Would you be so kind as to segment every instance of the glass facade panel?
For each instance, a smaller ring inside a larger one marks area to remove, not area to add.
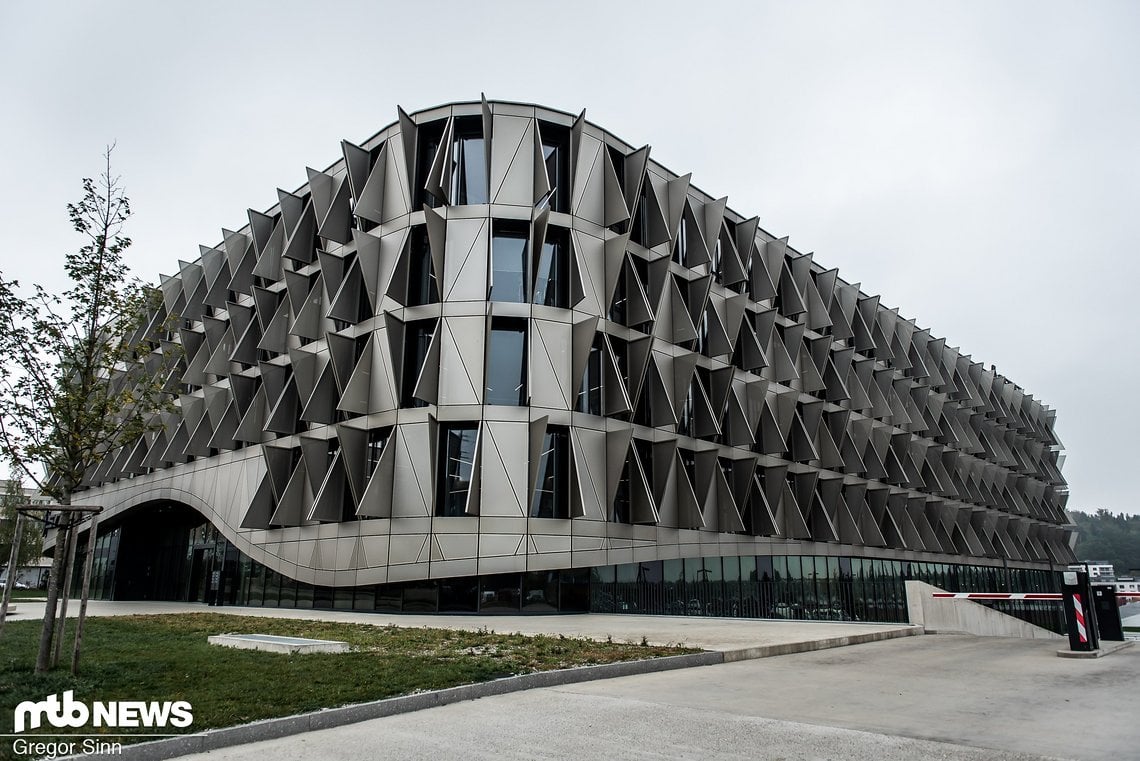
[[[475,612],[478,608],[478,583],[476,579],[468,578],[446,579],[439,581],[439,612]]]
[[[567,229],[551,226],[546,229],[546,239],[542,246],[537,265],[533,303],[554,307],[567,308],[568,302],[569,235]]]
[[[570,210],[570,129],[564,126],[540,121],[539,126],[541,137],[543,158],[549,183],[552,189],[549,205],[553,212],[568,213]]]
[[[520,611],[521,594],[519,574],[503,574],[499,575],[480,577],[480,612],[499,612],[512,613]]]
[[[527,265],[528,253],[529,226],[525,223],[498,221],[493,224],[491,248],[491,263],[489,300],[504,302],[528,302],[528,292],[527,281],[529,269]]]
[[[596,334],[588,356],[584,373],[579,390],[576,407],[577,411],[597,415],[603,415],[603,375],[602,368],[604,345],[604,337]]]
[[[525,405],[528,397],[526,385],[526,321],[514,319],[493,319],[489,338],[486,369],[486,383],[484,401],[486,405],[507,405],[516,406]]]
[[[429,239],[424,225],[417,225],[411,229],[408,240],[409,251],[408,260],[406,305],[413,306],[439,302],[438,284],[433,268]]]
[[[405,332],[401,387],[401,407],[425,407],[428,403],[416,397],[414,393],[425,363],[432,338],[438,323],[436,318],[407,322],[404,327]],[[375,456],[379,457],[379,451]]]
[[[565,426],[548,426],[543,441],[538,467],[535,493],[531,508],[531,518],[554,518],[565,519],[569,518],[569,487],[570,453],[569,432]]]
[[[470,485],[473,472],[478,430],[474,424],[446,426],[440,428],[440,460],[439,470],[441,481],[437,497],[436,515],[450,517],[465,515]]]
[[[452,175],[451,200],[456,205],[488,204],[488,177],[486,161],[486,148],[482,133],[482,117],[462,117],[455,120],[455,137],[452,156],[455,168]]]
[[[522,610],[526,612],[556,612],[559,608],[559,575],[557,571],[526,572],[523,576],[523,587]]]

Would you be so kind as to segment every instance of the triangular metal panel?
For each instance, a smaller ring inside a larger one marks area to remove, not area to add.
[[[392,504],[397,445],[396,444],[397,437],[394,430],[385,443],[375,468],[365,487],[359,501],[357,516],[363,518],[392,518]]]

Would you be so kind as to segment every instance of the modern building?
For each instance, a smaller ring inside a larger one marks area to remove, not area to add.
[[[101,504],[95,594],[123,599],[205,599],[213,570],[221,569],[225,603],[415,611],[616,611],[905,620],[902,579],[921,578],[951,589],[1048,589],[1073,557],[1053,411],[1012,382],[863,291],[690,182],[581,116],[531,104],[462,102],[406,115],[359,145],[342,142],[342,158],[263,211],[163,279],[151,358],[183,355],[167,385],[178,401],[157,430],[107,456],[88,476],[83,502]],[[171,315],[178,328],[158,332]]]
[[[1080,561],[1069,566],[1068,570],[1088,572],[1090,581],[1101,581],[1108,582],[1113,581],[1116,577],[1114,565],[1105,561],[1087,560],[1089,561]]]
[[[38,489],[29,487],[18,481],[0,478],[0,496],[4,497],[6,504],[13,505],[0,511],[0,535],[3,539],[0,543],[0,588],[7,579],[11,547],[10,541],[14,533],[16,519],[14,505],[51,504],[52,500],[40,493]],[[51,558],[38,556],[31,558],[22,558],[16,569],[16,582],[37,588],[45,586],[50,570]],[[42,545],[43,525],[36,522],[29,522],[25,524],[22,544],[29,549],[34,546],[34,552],[38,553]]]

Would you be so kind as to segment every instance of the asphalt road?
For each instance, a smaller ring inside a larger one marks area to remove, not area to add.
[[[210,761],[321,759],[352,761],[377,758],[424,759],[636,759],[930,759],[999,761],[1050,757],[1110,761],[1135,758],[1140,742],[1140,722],[1136,722],[1135,689],[1140,680],[1140,648],[1134,647],[1099,660],[1079,660],[1056,658],[1057,642],[944,635],[906,638],[837,649],[515,693],[188,757]]]

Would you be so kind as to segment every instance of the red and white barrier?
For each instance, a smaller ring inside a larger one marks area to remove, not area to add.
[[[1073,593],[1073,599],[1074,609],[1080,643],[1088,643],[1087,632],[1081,598],[1079,594]]]
[[[933,598],[946,599],[967,599],[997,601],[1004,600],[1037,600],[1060,601],[1064,598],[1060,593],[964,593],[937,592],[932,594]]]

